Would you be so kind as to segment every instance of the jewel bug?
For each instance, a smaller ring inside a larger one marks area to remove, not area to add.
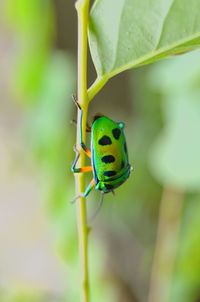
[[[91,161],[91,166],[87,166],[78,168],[76,167],[80,154],[76,147],[73,148],[76,153],[76,156],[71,168],[73,173],[78,173],[93,172],[93,178],[81,196],[87,197],[93,188],[104,193],[114,192],[114,190],[125,182],[129,176],[132,168],[130,164],[129,164],[127,147],[124,132],[124,122],[116,122],[109,118],[103,115],[95,115],[91,128],[91,149],[88,148],[82,138],[82,121],[83,111],[80,105],[74,97],[73,98],[75,103],[80,113],[81,132],[80,135],[80,146]],[[75,198],[75,200],[80,197],[79,196]]]

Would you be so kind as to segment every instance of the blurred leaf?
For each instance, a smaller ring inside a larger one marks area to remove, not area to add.
[[[187,203],[186,208],[184,212],[183,218],[182,229],[180,239],[180,244],[178,253],[177,258],[177,263],[175,272],[173,280],[172,292],[172,296],[171,301],[174,302],[179,301],[183,302],[187,302],[198,301],[199,297],[200,277],[200,235],[198,231],[200,227],[200,198],[199,194],[194,196],[189,196],[187,199]]]
[[[174,95],[175,93],[179,94],[181,92],[186,91],[192,91],[200,88],[200,51],[196,50],[182,56],[178,57],[174,57],[169,60],[166,60],[161,63],[158,63],[153,66],[152,70],[149,74],[148,80],[151,87],[165,95]]]
[[[150,167],[153,174],[159,182],[166,186],[170,186],[178,188],[184,191],[191,191],[195,190],[199,191],[200,185],[200,162],[199,158],[200,150],[200,142],[198,138],[200,131],[200,80],[200,72],[198,67],[200,66],[200,51],[173,60],[166,66],[166,62],[156,66],[150,74],[149,78],[151,83],[154,77],[153,84],[162,94],[164,102],[163,105],[163,112],[165,125],[162,131],[152,147],[150,157]],[[159,79],[165,79],[166,81],[162,81]],[[166,82],[160,85],[158,83]]]
[[[77,276],[79,275],[78,258],[78,245],[76,233],[75,206],[69,202],[74,190],[73,181],[73,175],[71,172],[71,162],[74,155],[73,149],[72,136],[74,127],[70,123],[72,116],[72,110],[74,107],[71,96],[75,88],[75,70],[72,57],[61,52],[57,51],[50,57],[43,74],[43,80],[41,84],[41,88],[37,96],[38,100],[32,106],[27,109],[27,122],[28,126],[26,136],[29,147],[38,163],[40,174],[40,185],[43,191],[42,200],[48,202],[47,206],[50,210],[51,216],[52,230],[54,234],[56,247],[59,255],[64,261],[68,279],[67,285],[71,290],[65,295],[69,301],[77,301],[79,297],[79,293],[77,290]]]
[[[5,292],[1,295],[0,296],[1,302],[28,302],[26,301],[33,302],[39,302],[46,301],[46,300],[43,294],[38,291],[37,293],[36,291],[29,289],[25,289],[23,290],[19,288],[13,289],[14,288],[10,288],[9,292]]]
[[[21,100],[24,97],[25,102],[29,103],[33,100],[33,96],[37,95],[42,78],[49,50],[53,35],[53,30],[54,22],[52,4],[51,0],[42,0],[44,1],[36,0],[32,1],[20,0],[17,1],[7,0],[5,4],[5,17],[9,25],[10,33],[12,33],[15,46],[16,64],[13,68],[13,72],[14,76],[13,81],[13,89],[18,92]]]
[[[200,151],[200,142],[199,138],[200,128],[200,91],[193,93],[187,93],[165,99],[165,110],[169,112],[167,121],[164,129],[152,148],[151,153],[150,167],[153,174],[163,185],[168,186],[176,187],[184,191],[196,190],[200,191],[200,161],[199,157]]]
[[[51,57],[45,71],[42,86],[37,103],[31,110],[28,116],[29,132],[29,140],[30,146],[40,163],[40,165],[43,175],[46,179],[44,186],[48,185],[47,190],[50,190],[48,194],[53,203],[52,204],[54,213],[60,206],[65,204],[67,189],[69,194],[71,191],[69,183],[73,179],[70,171],[72,148],[72,138],[71,134],[72,125],[70,125],[71,116],[71,112],[73,104],[71,97],[74,90],[75,78],[74,67],[69,56],[68,59],[65,54],[57,52]]]
[[[39,28],[42,32],[47,29],[46,28],[45,24],[47,25],[49,22],[48,18],[44,18],[44,16],[48,17],[49,16],[51,1],[49,0],[42,0],[44,1],[36,0],[35,1],[17,0],[18,1],[7,0],[5,10],[6,8],[6,13],[10,26],[15,26],[15,29],[19,32],[28,36],[32,31],[32,34],[34,30],[39,30]],[[40,28],[41,21],[43,23],[44,27]],[[38,35],[40,35],[40,32],[37,32]],[[30,42],[31,41],[31,37],[29,37]]]
[[[174,54],[185,52],[191,50],[200,46],[200,25],[199,4],[199,0],[156,0],[152,1],[140,0],[109,0],[96,0],[92,9],[90,18],[89,39],[90,47],[93,60],[98,76],[109,78],[127,69],[153,62],[161,58]]]

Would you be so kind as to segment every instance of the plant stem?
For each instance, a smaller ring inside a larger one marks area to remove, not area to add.
[[[171,189],[165,188],[163,194],[161,201],[160,208],[158,227],[154,256],[151,275],[148,302],[167,302],[171,301],[170,296],[170,291],[173,272],[176,259],[179,232],[181,221],[181,217],[183,205],[184,197],[183,193]]]
[[[81,106],[83,113],[82,126],[80,120],[80,112],[78,112],[77,123],[77,137],[76,141],[77,147],[80,151],[80,155],[79,164],[81,167],[85,165],[85,156],[83,152],[80,147],[80,138],[81,126],[82,128],[82,133],[84,142],[86,138],[86,126],[88,105],[87,82],[87,51],[88,47],[87,40],[88,18],[90,0],[78,0],[75,5],[77,10],[78,18],[78,101]],[[88,261],[88,230],[87,221],[86,198],[80,198],[77,201],[77,221],[78,229],[79,245],[80,255],[81,277],[81,286],[82,302],[89,302],[89,284]],[[76,174],[75,181],[76,179],[76,194],[79,195],[85,190],[85,181],[84,174]]]
[[[102,89],[109,79],[108,77],[104,76],[100,77],[97,77],[97,78],[88,90],[88,98],[90,102],[101,89]]]

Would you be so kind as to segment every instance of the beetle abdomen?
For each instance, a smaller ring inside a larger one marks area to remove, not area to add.
[[[127,170],[128,162],[128,157],[126,145],[125,136],[123,130],[124,123],[118,123],[104,116],[103,116],[94,121],[92,128],[92,153],[93,157],[92,159],[93,167],[93,171],[95,171],[96,177],[96,181],[107,182],[110,180],[115,179],[119,176],[123,175],[123,170]]]

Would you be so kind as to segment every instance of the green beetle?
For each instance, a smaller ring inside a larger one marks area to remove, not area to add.
[[[81,116],[80,120],[81,124],[80,145],[86,154],[91,160],[91,166],[76,168],[76,165],[80,155],[76,147],[74,149],[76,153],[76,156],[71,168],[73,173],[93,172],[93,178],[86,189],[84,193],[80,195],[86,198],[93,188],[99,190],[103,193],[108,193],[113,191],[127,180],[130,174],[131,169],[132,169],[129,163],[128,158],[127,146],[123,129],[124,129],[124,122],[116,122],[105,116],[101,115],[96,115],[92,124],[91,131],[91,151],[88,149],[82,139],[82,118],[83,112],[78,102],[74,98],[74,102],[76,103],[78,110],[80,110]]]

